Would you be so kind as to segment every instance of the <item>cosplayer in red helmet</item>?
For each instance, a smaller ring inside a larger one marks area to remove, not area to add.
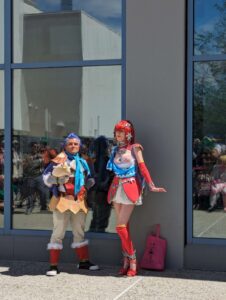
[[[122,120],[116,124],[114,130],[114,136],[117,143],[117,146],[113,148],[112,153],[107,165],[107,169],[113,171],[115,175],[108,193],[108,202],[113,203],[115,210],[117,223],[116,230],[121,240],[123,255],[124,257],[123,266],[119,271],[119,275],[135,276],[137,274],[136,259],[136,253],[131,238],[129,228],[129,220],[135,206],[142,204],[142,193],[145,181],[149,187],[150,191],[155,192],[165,192],[164,188],[156,187],[144,162],[142,153],[143,147],[139,144],[135,143],[135,131],[132,123],[127,120]]]

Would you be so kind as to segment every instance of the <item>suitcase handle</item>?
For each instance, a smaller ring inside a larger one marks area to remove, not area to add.
[[[160,237],[160,224],[156,224],[156,226],[155,233],[156,237]]]

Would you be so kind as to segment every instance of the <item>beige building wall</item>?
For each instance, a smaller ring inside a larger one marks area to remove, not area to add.
[[[144,147],[144,157],[156,185],[164,186],[167,190],[167,194],[159,194],[149,193],[144,199],[144,205],[136,209],[132,219],[132,230],[139,257],[145,247],[145,238],[155,223],[160,223],[162,235],[168,240],[167,267],[176,268],[183,266],[183,260],[185,232],[185,125],[184,111],[185,107],[185,17],[186,13],[185,6],[185,0],[173,0],[169,1],[161,0],[128,0],[127,5],[127,18],[126,69],[127,82],[126,87],[126,111],[127,117],[133,121],[136,129],[137,139]]]

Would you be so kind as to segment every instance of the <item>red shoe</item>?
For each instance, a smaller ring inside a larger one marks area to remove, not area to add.
[[[125,256],[123,262],[123,267],[119,270],[118,274],[119,276],[123,276],[127,275],[127,274],[130,264],[128,257]]]
[[[123,268],[123,267],[119,270],[118,274],[119,276],[123,276],[127,275],[128,269],[129,268]]]
[[[128,270],[126,275],[129,277],[133,277],[137,275],[138,271],[137,268],[138,270],[137,266],[137,262],[136,259],[131,259],[130,262],[130,268]]]
[[[133,277],[137,275],[138,271],[137,273],[137,270],[129,269],[126,275],[129,277]]]

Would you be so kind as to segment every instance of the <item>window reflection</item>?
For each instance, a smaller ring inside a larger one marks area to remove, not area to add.
[[[218,62],[200,63],[196,62],[194,66],[194,108],[193,131],[193,197],[194,219],[194,236],[201,237],[222,237],[226,237],[225,229],[226,221],[226,129],[226,120],[225,116],[226,110],[226,62]]]
[[[111,207],[105,201],[107,189],[112,177],[104,169],[112,144],[112,130],[113,126],[121,116],[121,67],[88,67],[78,68],[44,69],[14,70],[14,85],[13,146],[13,159],[14,207],[13,228],[38,229],[52,229],[52,220],[48,206],[51,195],[49,191],[43,184],[41,174],[52,158],[61,151],[63,138],[70,132],[75,132],[82,138],[83,144],[81,154],[87,161],[98,183],[89,193],[87,200],[90,210],[87,220],[86,230],[98,232],[114,232],[114,217],[111,213]]]
[[[4,222],[3,218],[4,208],[4,84],[3,79],[4,81],[3,73],[4,75],[3,71],[0,71],[0,227],[3,227],[3,222]]]
[[[107,201],[107,195],[111,182],[113,178],[113,174],[107,170],[106,171],[106,166],[109,158],[110,148],[109,142],[107,138],[103,136],[100,136],[94,140],[92,146],[92,168],[96,184],[88,193],[88,199],[89,205],[92,209],[93,213],[92,218],[89,229],[90,232],[106,232],[109,224],[109,220],[111,212],[111,205]]]
[[[48,151],[44,143],[39,143],[32,140],[29,144],[28,151],[23,155],[19,148],[19,141],[14,138],[13,143],[13,181],[15,185],[16,189],[16,199],[17,203],[17,207],[23,207],[23,199],[26,199],[25,214],[31,214],[34,209],[37,201],[39,206],[40,211],[47,211],[47,202],[49,198],[49,192],[47,188],[44,184],[42,178],[42,174],[46,165],[50,162],[51,156],[51,151],[54,152],[54,148]],[[17,198],[19,193],[20,199]],[[56,157],[52,154],[52,158]]]
[[[0,0],[0,42],[1,40],[0,47],[0,64],[4,62],[4,0]]]
[[[226,27],[226,8],[225,10],[226,0],[194,0],[195,16],[195,30],[194,43],[195,47],[194,49],[195,55],[206,54],[226,54],[226,41],[225,37]]]
[[[36,0],[29,1],[18,0],[14,0],[13,4],[14,12],[14,62],[58,61],[101,59],[112,59],[121,58],[121,0],[114,0],[110,1],[100,0],[76,0],[58,1]]]
[[[102,134],[108,137],[112,135],[112,130],[115,120],[120,119],[121,103],[121,66],[111,66],[109,67],[94,67],[51,69],[40,69],[18,70],[14,71],[14,130],[35,136],[51,136],[57,138],[61,138],[69,132],[74,131],[81,136],[87,136],[96,137]]]

